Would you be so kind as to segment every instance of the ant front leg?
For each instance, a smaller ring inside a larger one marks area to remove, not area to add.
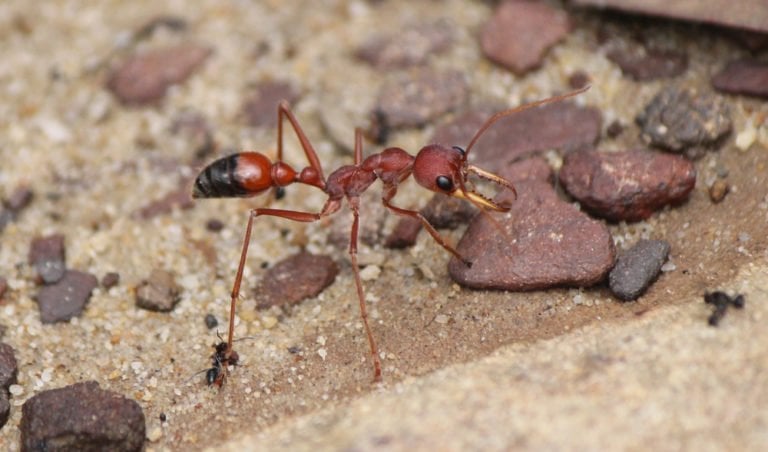
[[[463,257],[457,250],[447,243],[443,237],[438,232],[426,219],[420,212],[395,206],[390,202],[396,193],[396,187],[393,186],[385,188],[385,192],[382,198],[382,202],[386,208],[399,215],[411,217],[419,220],[423,226],[436,242],[468,267],[472,266],[471,262]]]
[[[348,201],[354,216],[351,230],[349,250],[350,258],[356,285],[359,304],[361,315],[369,343],[374,367],[374,382],[381,382],[381,363],[376,342],[369,324],[362,283],[357,261],[357,250],[359,222],[359,197],[349,197]]]
[[[253,222],[255,218],[263,215],[278,217],[300,222],[313,222],[338,210],[340,206],[340,201],[328,200],[320,213],[303,212],[297,211],[266,208],[257,208],[250,211],[249,219],[247,225],[238,268],[232,290],[229,320],[229,329],[226,350],[223,355],[225,360],[229,359],[233,354],[234,326],[234,322],[236,310],[236,306],[240,291],[243,275],[252,229]]]

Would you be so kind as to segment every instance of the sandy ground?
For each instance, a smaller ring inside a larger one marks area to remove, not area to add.
[[[374,385],[345,248],[328,244],[329,222],[307,226],[267,219],[257,222],[245,277],[249,288],[258,282],[264,262],[274,262],[306,246],[310,251],[328,253],[342,266],[336,282],[321,294],[287,311],[254,312],[246,297],[238,320],[237,335],[251,337],[237,346],[243,362],[222,391],[205,386],[202,373],[217,337],[202,320],[211,312],[223,323],[248,209],[264,200],[216,200],[144,221],[133,214],[149,201],[178,188],[181,179],[195,174],[189,144],[168,132],[174,116],[189,109],[204,114],[214,125],[216,141],[225,149],[274,149],[274,132],[244,126],[240,104],[253,85],[265,80],[289,80],[302,92],[295,110],[328,169],[350,161],[321,126],[320,116],[331,112],[351,130],[363,120],[386,76],[354,60],[350,52],[374,32],[391,32],[412,21],[450,18],[456,41],[449,52],[433,59],[433,66],[466,69],[473,104],[513,104],[562,90],[570,73],[581,68],[593,77],[593,88],[577,101],[602,108],[606,125],[618,118],[630,126],[618,139],[601,141],[601,149],[625,149],[639,144],[632,118],[665,82],[637,83],[625,78],[601,53],[595,35],[600,16],[579,16],[579,26],[547,59],[542,70],[517,78],[481,58],[475,36],[491,11],[484,2],[359,2],[200,2],[192,9],[184,2],[10,2],[0,4],[0,97],[0,192],[6,196],[22,182],[35,190],[34,203],[0,235],[0,272],[11,286],[0,305],[0,323],[7,328],[2,339],[17,350],[19,381],[9,422],[0,432],[0,445],[17,450],[22,403],[37,392],[89,379],[139,401],[147,418],[148,450],[231,449],[552,449],[762,450],[768,445],[766,374],[768,334],[761,325],[767,315],[768,133],[763,125],[752,148],[741,152],[731,136],[720,149],[697,161],[699,178],[689,203],[637,224],[611,226],[619,248],[645,236],[670,241],[674,266],[636,303],[617,303],[603,287],[520,293],[471,291],[453,284],[446,273],[447,256],[422,233],[415,247],[404,251],[363,245],[360,258],[379,263],[382,273],[365,284],[384,363],[384,384]],[[103,88],[108,66],[126,54],[129,33],[157,15],[183,16],[189,27],[182,33],[162,29],[136,45],[141,48],[193,41],[213,46],[215,53],[186,83],[173,89],[159,107],[125,109]],[[97,275],[119,271],[121,283],[111,290],[96,289],[83,316],[65,324],[41,325],[33,297],[37,290],[26,259],[32,237],[57,232],[65,235],[68,267]],[[726,60],[745,53],[728,40],[702,36],[691,27],[647,24],[654,38],[689,51],[690,69],[675,82],[702,88]],[[154,267],[172,271],[183,289],[181,301],[169,315],[136,309],[133,289]],[[719,328],[709,328],[702,293],[716,289],[746,293],[746,310],[729,313]],[[768,106],[756,100],[731,97],[735,135],[753,125]],[[316,210],[324,201],[322,193],[297,187],[281,202],[287,209]],[[707,185],[725,167],[733,191],[717,206],[708,199]],[[395,134],[390,141],[414,152],[431,135],[432,126]],[[398,198],[403,205],[426,203],[429,195],[410,186]],[[222,220],[225,229],[215,234],[204,227],[210,218]],[[301,163],[301,149],[289,141],[288,160]],[[456,242],[460,230],[445,233]]]

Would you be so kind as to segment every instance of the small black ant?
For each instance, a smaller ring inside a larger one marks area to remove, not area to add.
[[[718,291],[704,294],[705,303],[714,305],[714,309],[708,320],[709,325],[714,326],[718,326],[720,320],[724,317],[729,306],[739,309],[743,308],[745,304],[744,296],[740,294],[734,297],[729,296],[726,292]]]

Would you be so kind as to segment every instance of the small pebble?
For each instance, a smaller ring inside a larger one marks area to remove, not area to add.
[[[162,428],[158,426],[158,427],[153,428],[147,435],[147,440],[151,442],[156,442],[160,440],[162,438],[163,434]]]
[[[612,152],[582,151],[569,153],[565,157],[559,175],[560,182],[570,195],[577,199],[585,208],[595,215],[613,221],[638,221],[648,218],[657,210],[667,205],[679,203],[687,199],[696,184],[696,169],[690,160],[681,156],[664,153],[636,150],[638,151]]]
[[[24,402],[19,430],[22,450],[103,450],[140,451],[143,447],[145,436],[145,419],[141,408],[135,401],[128,399],[117,393],[100,389],[98,383],[93,380],[56,389],[39,392]]]
[[[277,126],[278,108],[279,103],[284,100],[291,104],[297,102],[300,97],[299,93],[290,82],[283,81],[266,81],[258,84],[250,95],[245,99],[242,109],[247,124],[252,127],[260,127],[271,128]]]
[[[204,319],[206,327],[210,330],[218,326],[218,321],[216,317],[212,314],[208,314],[207,313]]]
[[[615,266],[609,275],[609,286],[614,295],[624,301],[633,301],[643,294],[658,275],[669,254],[670,246],[668,242],[659,240],[641,240],[631,248],[620,255]]]
[[[108,290],[120,283],[120,277],[119,273],[115,272],[107,272],[101,280],[101,284],[104,289]]]
[[[730,190],[730,186],[726,181],[721,179],[718,179],[713,182],[708,191],[710,198],[713,203],[719,203],[723,200]]]
[[[712,78],[712,86],[719,91],[734,94],[740,94],[763,97],[768,97],[768,62],[764,62],[753,59],[743,59],[728,63],[724,69]]]
[[[60,280],[64,275],[66,269],[65,260],[65,249],[64,236],[60,234],[56,234],[48,236],[34,238],[31,244],[28,256],[29,263],[33,265],[39,276],[45,284],[51,284]]]
[[[641,45],[635,45],[627,43],[620,43],[607,52],[607,57],[621,68],[623,74],[637,81],[645,81],[679,76],[688,69],[688,57],[685,52],[676,50],[664,50],[651,48]]]
[[[434,321],[439,324],[446,324],[450,321],[450,317],[444,314],[439,314],[435,316]]]
[[[180,293],[181,289],[175,281],[174,275],[169,272],[159,269],[154,269],[147,280],[143,281],[140,286],[136,289],[136,305],[141,308],[153,311],[166,312],[171,311],[176,304],[180,301]]]
[[[27,207],[31,202],[34,196],[34,192],[26,185],[18,185],[5,202],[5,206],[14,213],[18,213]]]
[[[402,68],[425,64],[429,57],[445,52],[453,42],[453,27],[451,23],[442,20],[429,23],[420,23],[406,26],[400,29],[387,34],[375,35],[365,41],[355,52],[357,57],[378,69],[387,69]]]
[[[363,281],[371,281],[375,280],[380,276],[381,272],[381,268],[376,265],[369,265],[360,270],[360,276]]]
[[[272,306],[278,306],[295,304],[304,299],[315,296],[332,283],[339,271],[337,264],[328,256],[311,254],[302,252],[282,260],[269,269],[264,275],[259,285],[254,291],[258,309],[266,309]]]
[[[560,9],[556,9],[542,2],[528,2],[506,1],[499,4],[488,22],[483,28],[480,39],[481,49],[486,57],[520,75],[541,66],[545,54],[554,45],[565,38],[571,28],[570,20],[566,12]]]
[[[4,343],[0,343],[0,392],[3,392],[16,383],[17,380],[18,368],[14,349],[9,345]]]
[[[399,249],[411,247],[415,244],[418,234],[421,230],[422,226],[421,221],[413,217],[401,217],[385,240],[385,247],[393,249]]]
[[[62,278],[56,283],[44,286],[40,289],[35,297],[39,308],[41,322],[45,324],[68,321],[73,317],[80,316],[91,296],[92,290],[99,284],[97,279],[93,274],[71,270],[67,270]]]
[[[155,103],[162,99],[171,85],[178,84],[184,81],[193,74],[212,53],[212,49],[196,44],[182,44],[174,47],[153,50],[131,56],[111,73],[106,85],[119,101],[126,105],[141,106]]]
[[[225,225],[221,220],[214,218],[210,219],[206,222],[206,229],[211,232],[220,232],[225,226]]]
[[[641,137],[645,142],[657,147],[674,152],[686,152],[694,158],[702,154],[701,147],[715,147],[722,137],[731,131],[732,125],[728,106],[723,98],[704,92],[699,92],[691,88],[683,88],[673,85],[662,89],[648,104],[636,119],[642,130]]]

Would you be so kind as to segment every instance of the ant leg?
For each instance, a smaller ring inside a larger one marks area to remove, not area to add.
[[[359,127],[355,127],[355,132],[354,157],[354,162],[355,166],[359,165],[362,161],[362,136],[363,132]]]
[[[288,102],[283,100],[279,103],[278,110],[278,128],[277,151],[277,161],[283,161],[283,123],[285,118],[288,119],[304,151],[310,165],[316,172],[321,181],[325,180],[321,164],[317,154],[290,108]]]
[[[257,208],[250,211],[249,219],[247,225],[238,268],[232,290],[229,320],[229,330],[226,350],[224,354],[225,359],[229,359],[233,351],[234,327],[234,321],[237,301],[239,297],[240,290],[251,234],[253,221],[256,217],[264,215],[273,216],[301,222],[313,222],[338,210],[341,202],[328,200],[320,213],[305,212],[266,208]]]
[[[357,261],[357,249],[359,221],[359,198],[355,197],[353,198],[348,198],[350,206],[354,215],[350,238],[349,253],[356,284],[358,298],[361,315],[369,343],[374,367],[374,382],[381,382],[381,363],[376,342],[369,324],[363,289]]]
[[[456,249],[449,245],[432,225],[424,217],[420,212],[406,209],[395,206],[390,203],[396,192],[396,187],[390,187],[385,193],[382,199],[384,206],[396,214],[403,216],[407,216],[418,219],[422,225],[437,243],[467,266],[467,267],[471,267],[472,263],[463,257]]]

